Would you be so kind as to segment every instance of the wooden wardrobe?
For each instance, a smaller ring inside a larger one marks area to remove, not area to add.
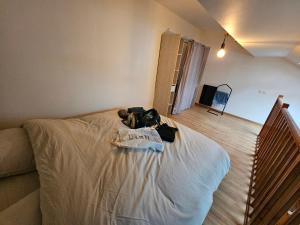
[[[179,79],[180,73],[185,55],[185,49],[190,41],[184,39],[178,34],[172,33],[168,31],[163,33],[161,39],[161,43],[159,57],[155,88],[154,102],[153,105],[155,109],[157,109],[160,114],[166,116],[172,113],[173,106]]]

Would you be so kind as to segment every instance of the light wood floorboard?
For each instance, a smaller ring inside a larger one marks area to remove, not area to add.
[[[243,224],[244,215],[246,204],[247,194],[249,186],[252,161],[257,135],[262,127],[257,124],[228,115],[218,116],[208,113],[206,109],[199,106],[194,106],[193,108],[176,115],[169,116],[174,120],[187,126],[205,135],[219,143],[229,153],[231,161],[231,168],[228,174],[224,179],[218,189],[214,194],[214,201],[211,209],[203,225],[239,225]]]

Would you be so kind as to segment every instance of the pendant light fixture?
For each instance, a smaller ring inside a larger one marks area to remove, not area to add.
[[[225,42],[228,35],[226,32],[222,45],[221,46],[221,47],[217,53],[217,57],[222,58],[224,57],[226,53],[225,48]]]

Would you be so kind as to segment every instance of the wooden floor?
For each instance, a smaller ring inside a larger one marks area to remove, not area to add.
[[[229,115],[217,116],[209,113],[203,108],[199,106],[196,106],[191,109],[177,115],[172,115],[171,118],[205,135],[219,143],[229,153],[231,161],[231,167],[230,171],[223,181],[214,195],[214,201],[211,209],[203,225],[238,225],[243,224],[244,214],[246,203],[247,194],[249,186],[252,161],[252,157],[255,147],[256,137],[261,127],[257,124],[240,119]]]

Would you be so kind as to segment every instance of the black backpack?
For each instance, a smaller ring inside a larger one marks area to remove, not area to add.
[[[129,113],[128,117],[122,121],[125,125],[133,129],[135,129],[145,127],[150,127],[155,125],[159,125],[161,120],[159,113],[154,109],[149,109],[151,110],[143,111],[136,111]]]
[[[161,119],[159,113],[154,108],[149,110],[148,110],[143,113],[142,121],[142,125],[145,127],[150,127],[155,125],[159,125],[161,121]]]

